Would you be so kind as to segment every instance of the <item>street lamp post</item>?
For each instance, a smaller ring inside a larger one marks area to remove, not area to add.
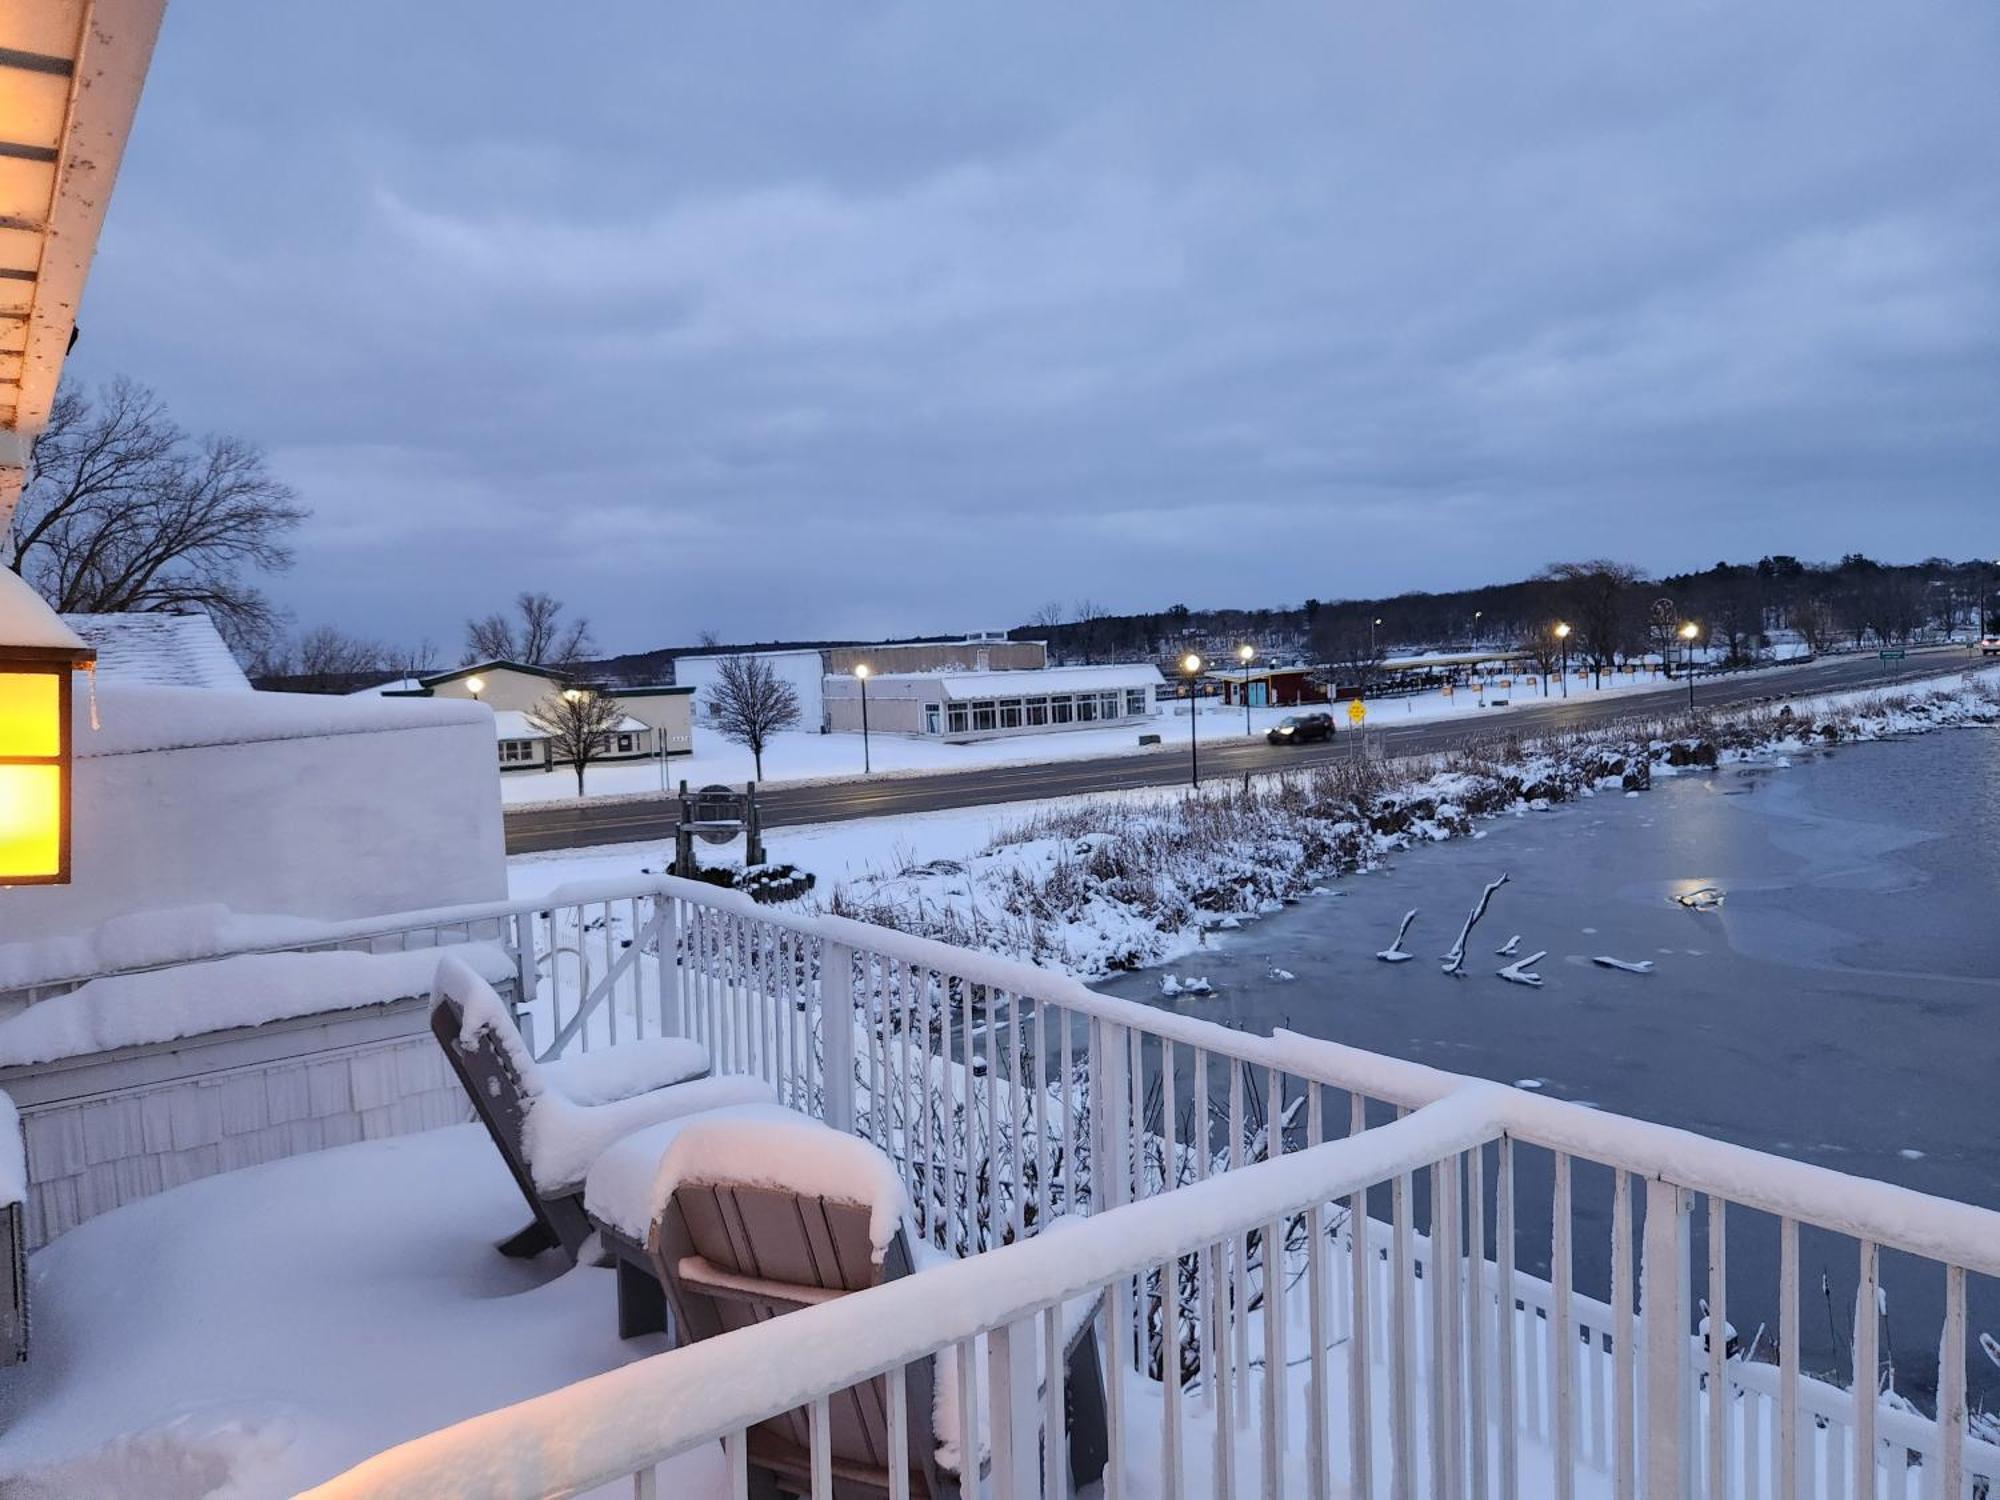
[[[1382,618],[1376,617],[1371,619],[1371,644],[1370,655],[1372,661],[1377,649],[1377,639],[1376,632],[1383,623]]]
[[[1561,644],[1563,696],[1568,697],[1568,644],[1572,629],[1566,622],[1559,622],[1555,628],[1555,633]]]
[[[1256,654],[1253,646],[1245,644],[1238,648],[1237,654],[1241,668],[1241,686],[1245,716],[1246,736],[1253,734],[1249,688],[1249,667]]]
[[[1180,665],[1188,683],[1190,730],[1190,765],[1191,787],[1198,787],[1198,758],[1197,707],[1195,697],[1195,683],[1203,665],[1202,659],[1198,654],[1190,652],[1182,658]]]
[[[1694,644],[1699,634],[1699,627],[1690,620],[1681,626],[1679,633],[1684,643],[1684,669],[1687,677],[1688,691],[1688,705],[1691,712],[1695,706],[1695,677]]]
[[[867,683],[872,670],[865,662],[854,667],[854,674],[860,685],[861,718],[864,746],[864,776],[873,773],[870,758]]]

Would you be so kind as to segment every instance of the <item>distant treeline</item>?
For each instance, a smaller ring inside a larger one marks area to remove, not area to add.
[[[1694,623],[1702,641],[1726,658],[1748,659],[1764,649],[1773,633],[1786,632],[1816,652],[1840,645],[1895,644],[2000,625],[2000,566],[1989,560],[1889,564],[1851,553],[1834,563],[1810,563],[1784,554],[1656,579],[1629,565],[1607,560],[1557,564],[1534,578],[1462,590],[1340,600],[1308,599],[1296,607],[1198,609],[1179,604],[1152,613],[1114,614],[1085,602],[1066,611],[1052,605],[1012,633],[1018,639],[1046,639],[1058,661],[1167,660],[1191,649],[1216,659],[1247,643],[1263,655],[1360,665],[1404,647],[1507,646],[1558,651],[1564,638],[1575,661],[1603,665],[1656,650],[1685,623]]]

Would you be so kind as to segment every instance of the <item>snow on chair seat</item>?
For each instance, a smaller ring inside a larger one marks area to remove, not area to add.
[[[916,1273],[937,1254],[915,1241],[906,1227],[910,1204],[891,1161],[872,1144],[775,1105],[720,1109],[634,1134],[606,1151],[588,1175],[584,1202],[604,1242],[619,1260],[621,1333],[627,1336],[663,1326],[643,1319],[648,1294],[659,1315],[670,1311],[678,1342],[695,1342]],[[843,1391],[830,1402],[832,1456],[839,1500],[861,1500],[891,1494],[891,1464],[905,1469],[911,1494],[941,1500],[960,1495],[956,1362],[924,1359],[906,1369],[907,1452],[889,1452],[887,1384],[880,1379]],[[1064,1346],[1070,1413],[1069,1460],[1077,1485],[1093,1482],[1107,1461],[1103,1385],[1090,1309],[1095,1299],[1084,1299]],[[810,1482],[809,1415],[801,1408],[761,1424],[748,1435],[749,1460],[765,1494]],[[984,1431],[975,1436],[984,1463]]]
[[[543,1066],[533,1059],[499,996],[484,978],[449,956],[439,964],[434,982],[431,1029],[530,1206],[534,1222],[499,1246],[506,1255],[526,1256],[557,1247],[573,1262],[590,1229],[582,1205],[582,1182],[596,1156],[618,1139],[644,1127],[714,1108],[770,1100],[770,1089],[758,1079],[740,1076],[706,1077],[707,1054],[697,1043],[670,1040],[665,1047],[633,1044],[634,1059],[621,1062],[612,1054],[586,1068]],[[682,1080],[631,1094],[650,1075]]]

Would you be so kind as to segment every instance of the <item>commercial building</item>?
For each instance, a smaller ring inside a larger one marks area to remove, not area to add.
[[[1116,666],[1052,668],[1032,670],[871,674],[866,681],[869,731],[936,737],[955,742],[1019,735],[1141,724],[1156,715],[1165,684],[1158,670],[1150,664]],[[862,681],[857,675],[829,675],[822,682],[828,726],[835,732],[858,732],[862,726]]]
[[[1252,667],[1246,670],[1232,669],[1213,672],[1207,675],[1221,687],[1223,703],[1234,706],[1292,706],[1326,701],[1327,693],[1307,667]]]
[[[825,731],[836,728],[828,719],[823,684],[828,678],[850,678],[857,666],[866,665],[875,677],[946,672],[1004,672],[1047,668],[1047,646],[1040,641],[1012,641],[996,631],[945,641],[850,644],[755,652],[729,652],[679,657],[673,666],[676,684],[694,689],[693,722],[712,726],[718,714],[712,691],[725,661],[739,655],[766,663],[775,675],[792,686],[800,704],[800,728]]]
[[[501,770],[550,770],[569,761],[557,753],[547,732],[533,723],[531,715],[553,695],[572,686],[591,686],[544,666],[489,660],[418,678],[414,688],[391,687],[381,692],[386,697],[433,697],[467,699],[483,703],[493,711],[497,759]],[[618,689],[590,688],[611,698],[624,713],[605,733],[598,758],[605,761],[632,761],[660,755],[688,754],[693,750],[689,706],[693,690],[679,685]]]

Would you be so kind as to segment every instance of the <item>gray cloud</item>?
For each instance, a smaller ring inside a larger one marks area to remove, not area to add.
[[[171,11],[86,307],[78,373],[130,372],[159,386],[189,423],[255,436],[318,510],[285,596],[302,617],[455,641],[462,616],[528,585],[566,594],[621,648],[724,633],[844,633],[1008,624],[1045,599],[1087,595],[1120,606],[1329,596],[1518,575],[1557,554],[1615,553],[1666,568],[1773,549],[1906,555],[1986,549],[2000,445],[1999,21],[1989,8],[1661,7],[1198,7],[969,16],[936,6],[588,8],[585,20],[503,5],[290,7],[216,0]]]

